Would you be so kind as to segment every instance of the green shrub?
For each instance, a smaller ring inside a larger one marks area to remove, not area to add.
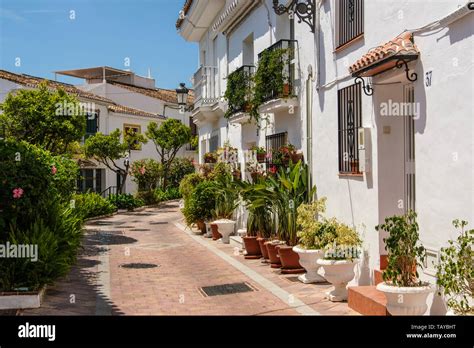
[[[102,197],[96,193],[87,193],[83,194],[77,194],[73,196],[75,212],[83,219],[84,219],[111,214],[116,211],[116,207],[108,200]]]
[[[143,201],[145,205],[154,205],[160,202],[159,197],[158,198],[155,192],[157,192],[155,190],[152,190],[148,191],[140,191],[136,194],[136,198]]]
[[[5,141],[0,141],[0,193],[0,209],[2,213],[0,217],[0,239],[5,238],[10,224],[16,225],[18,229],[25,230],[30,227],[33,222],[40,218],[47,224],[51,213],[48,207],[50,202],[56,201],[61,202],[68,202],[74,193],[78,170],[77,165],[70,159],[52,155],[47,151],[25,142]]]
[[[152,159],[144,159],[133,162],[131,166],[131,174],[133,178],[133,181],[137,183],[139,191],[151,191],[157,188],[159,184],[163,174],[163,170],[162,165],[158,162]]]
[[[204,177],[201,174],[197,173],[192,173],[194,174],[189,174],[184,177],[180,184],[179,191],[182,196],[185,200],[185,201],[189,199],[195,187],[200,183],[204,181]]]
[[[11,244],[37,245],[38,260],[34,262],[30,259],[24,258],[7,258],[0,262],[0,291],[11,291],[18,288],[27,288],[31,290],[37,290],[44,285],[53,283],[56,279],[65,275],[69,272],[71,265],[75,262],[77,251],[80,246],[82,234],[82,220],[73,209],[66,208],[66,204],[61,205],[56,201],[48,206],[51,212],[50,219],[46,221],[39,217],[26,228],[21,228],[16,224],[12,224],[9,230],[7,239],[2,241],[2,245],[7,241]]]
[[[130,211],[145,205],[145,203],[142,199],[138,198],[135,198],[133,195],[129,194],[118,194],[116,195],[110,195],[108,198],[109,202],[113,204],[117,209],[126,209]]]
[[[183,214],[185,218],[187,224],[190,225],[198,221],[204,221],[208,220],[212,218],[212,212],[215,208],[216,204],[216,188],[214,182],[208,181],[203,181],[197,185],[189,199],[183,210]]]
[[[176,158],[172,161],[168,175],[167,182],[167,188],[171,187],[178,188],[181,182],[185,176],[191,174],[195,172],[195,168],[193,163],[190,159],[186,158]]]
[[[157,198],[159,202],[166,201],[168,201],[178,199],[182,197],[180,193],[178,188],[170,187],[165,191],[164,191],[160,189],[155,190],[154,194]]]

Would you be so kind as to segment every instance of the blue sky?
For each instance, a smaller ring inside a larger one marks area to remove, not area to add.
[[[186,41],[176,33],[175,24],[179,12],[185,0],[0,0],[0,69],[54,79],[53,71],[100,66],[108,66],[124,69],[128,68],[140,75],[146,76],[149,67],[158,87],[175,88],[179,82],[185,82],[189,86],[189,79],[197,68],[197,45]],[[60,81],[81,84],[81,80],[63,77],[57,77]],[[130,61],[130,68],[123,65],[128,57]],[[20,67],[16,65],[20,57]],[[75,15],[75,19],[69,18]]]

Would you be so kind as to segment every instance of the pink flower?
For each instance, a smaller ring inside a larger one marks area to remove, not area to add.
[[[55,175],[57,172],[57,168],[53,165],[51,169],[52,174]]]
[[[265,157],[268,159],[271,159],[272,157],[272,153],[270,152],[268,152]]]
[[[269,171],[273,174],[275,174],[277,171],[277,167],[275,166],[271,166],[269,169]]]
[[[145,166],[141,167],[139,171],[141,175],[144,175],[146,171],[145,167],[143,167]]]
[[[24,192],[25,191],[21,188],[17,188],[13,189],[13,198],[16,199],[20,199]]]

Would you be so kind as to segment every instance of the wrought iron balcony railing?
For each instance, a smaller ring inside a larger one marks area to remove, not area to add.
[[[255,66],[248,65],[244,65],[233,72],[227,77],[227,90],[229,93],[229,88],[233,89],[230,92],[235,95],[241,96],[241,98],[233,98],[239,100],[235,102],[229,102],[228,108],[229,108],[228,114],[235,114],[241,112],[248,112],[250,111],[252,95],[252,78],[255,72]]]
[[[267,101],[284,97],[296,96],[295,83],[295,61],[297,44],[297,40],[280,40],[266,49],[259,54],[259,68],[266,69],[268,68],[263,65],[262,59],[266,53],[280,51],[273,59],[279,59],[282,66],[282,74],[274,77],[268,81],[268,86],[265,87],[266,92],[263,97],[263,101]]]

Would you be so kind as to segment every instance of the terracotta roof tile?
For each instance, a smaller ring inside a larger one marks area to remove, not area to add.
[[[36,88],[42,81],[47,81],[50,88],[56,89],[61,88],[70,94],[87,99],[106,103],[109,111],[131,115],[165,119],[165,117],[160,115],[146,112],[142,110],[120,105],[111,100],[89,92],[84,91],[72,85],[24,74],[17,74],[3,70],[0,70],[0,79],[3,79],[29,87]]]
[[[349,67],[349,72],[352,74],[356,73],[361,70],[369,68],[370,66],[383,61],[388,58],[401,55],[409,55],[418,56],[419,52],[417,47],[413,41],[413,36],[411,32],[404,32],[392,40],[385,43],[384,44],[372,49]]]
[[[0,70],[0,79],[3,79],[26,86],[33,88],[36,88],[42,81],[47,81],[49,87],[56,89],[61,88],[70,94],[87,99],[98,101],[106,103],[114,103],[113,101],[107,98],[88,92],[82,90],[72,85],[64,83],[24,74],[17,74],[4,70]]]
[[[108,110],[115,113],[120,113],[130,115],[134,115],[148,117],[163,119],[167,118],[163,116],[162,115],[150,113],[145,111],[125,106],[119,105],[108,105]]]
[[[131,85],[120,82],[112,81],[108,81],[108,83],[130,90],[137,93],[143,94],[147,96],[168,102],[176,104],[177,102],[177,94],[175,90],[164,89],[158,88],[148,88]],[[190,90],[188,100],[188,104],[191,105],[194,103],[194,95],[192,90]]]
[[[186,15],[191,7],[193,3],[193,0],[186,0],[184,4],[182,10],[182,14],[183,12],[185,16]],[[179,18],[178,19],[176,23],[176,27],[178,30],[181,26],[184,20],[185,19]]]

